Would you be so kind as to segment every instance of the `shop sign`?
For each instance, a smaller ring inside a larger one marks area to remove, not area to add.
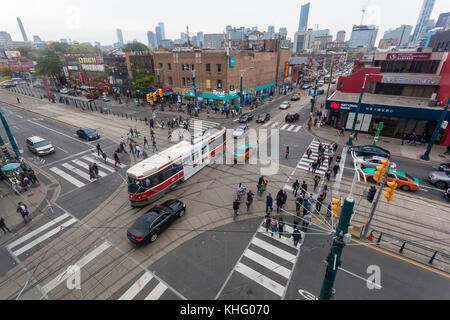
[[[206,80],[206,88],[209,89],[211,88],[211,80]]]
[[[237,91],[235,90],[230,90],[229,93],[229,95],[236,95],[237,93]]]
[[[97,59],[94,57],[79,57],[78,60],[79,63],[82,64],[95,64],[97,63]]]
[[[285,63],[285,78],[287,78],[289,74],[289,69],[290,63],[291,62],[287,61]]]
[[[227,94],[223,91],[219,91],[213,90],[213,94],[216,95],[220,96],[224,96]]]
[[[231,69],[233,67],[235,67],[235,57],[230,57],[230,65]]]
[[[425,77],[404,77],[388,76],[384,76],[382,80],[382,83],[388,83],[405,84],[426,85],[437,85],[439,84],[439,80],[433,79],[435,78]]]
[[[82,69],[86,71],[93,71],[100,72],[104,72],[104,65],[90,64],[82,64]]]
[[[68,66],[68,68],[67,66],[68,70],[78,71],[78,66]]]
[[[394,53],[390,54],[387,54],[387,56],[386,60],[389,61],[400,61],[419,60],[429,60],[431,57],[431,53]]]

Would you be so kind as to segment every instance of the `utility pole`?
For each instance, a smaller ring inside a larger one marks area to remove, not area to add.
[[[430,160],[430,159],[429,155],[436,139],[442,124],[446,117],[447,112],[449,107],[450,102],[450,98],[449,98],[445,108],[444,109],[441,114],[441,116],[437,124],[433,134],[426,151],[421,157],[421,159],[426,160]]]
[[[5,129],[5,131],[7,135],[11,145],[15,153],[17,160],[20,161],[22,157],[19,149],[16,143],[16,141],[10,130],[9,126],[3,114],[0,109],[0,119]],[[24,163],[23,166],[25,170],[26,168],[25,164]],[[2,145],[4,145],[2,140]]]
[[[387,172],[383,177],[379,191],[375,201],[372,207],[372,209],[367,222],[365,224],[362,238],[366,238],[372,221],[378,205],[381,195],[386,184],[386,182]],[[388,170],[385,171],[388,172]]]
[[[351,133],[349,139],[347,143],[348,146],[353,146],[353,137],[355,130],[361,106],[362,100],[364,94],[366,81],[369,74],[366,74],[364,80],[360,95],[356,111],[354,119]]]

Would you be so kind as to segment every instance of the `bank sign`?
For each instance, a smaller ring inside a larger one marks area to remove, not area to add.
[[[390,54],[387,54],[387,56],[386,60],[389,61],[402,61],[421,60],[430,60],[431,56],[431,53],[394,53]]]
[[[365,114],[381,115],[384,116],[402,118],[408,118],[422,120],[427,120],[438,121],[441,115],[443,109],[439,108],[417,108],[411,107],[395,106],[371,104],[362,103],[361,107],[359,112]],[[356,112],[357,107],[357,103],[353,103],[338,101],[327,101],[326,105],[326,109],[334,111]],[[445,120],[450,121],[450,112],[447,112]]]

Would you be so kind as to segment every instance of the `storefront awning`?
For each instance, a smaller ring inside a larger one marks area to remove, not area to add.
[[[226,101],[236,99],[240,97],[238,93],[231,95],[219,95],[208,93],[203,93],[202,96],[203,98],[208,99]]]
[[[276,82],[274,82],[260,86],[254,88],[255,93],[257,91],[261,91],[268,88],[276,86]]]

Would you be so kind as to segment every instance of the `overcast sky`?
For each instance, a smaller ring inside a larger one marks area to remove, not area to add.
[[[110,0],[106,1],[84,0],[71,1],[65,0],[23,0],[17,1],[3,0],[0,6],[0,31],[8,31],[16,42],[23,40],[15,17],[21,17],[28,37],[31,41],[33,35],[38,35],[45,41],[66,38],[83,42],[99,41],[104,45],[117,43],[116,28],[122,28],[125,43],[136,39],[147,44],[146,32],[154,29],[158,22],[164,22],[166,38],[173,39],[180,38],[180,32],[185,32],[187,24],[191,35],[201,31],[205,33],[222,33],[227,25],[248,27],[257,26],[259,30],[267,30],[267,25],[274,25],[277,32],[280,27],[288,27],[288,37],[292,38],[299,25],[300,6],[309,1],[287,0],[229,0],[225,1],[197,0],[167,0],[163,1],[145,0]],[[362,16],[361,9],[366,8],[365,24],[376,24],[380,28],[377,41],[382,37],[385,30],[405,24],[415,26],[423,0],[311,0],[308,28],[316,29],[318,24],[320,29],[327,28],[331,30],[334,39],[338,30],[347,31],[346,40],[350,37],[353,24],[360,24]],[[450,12],[450,0],[437,0],[430,18],[437,19],[440,13]]]

